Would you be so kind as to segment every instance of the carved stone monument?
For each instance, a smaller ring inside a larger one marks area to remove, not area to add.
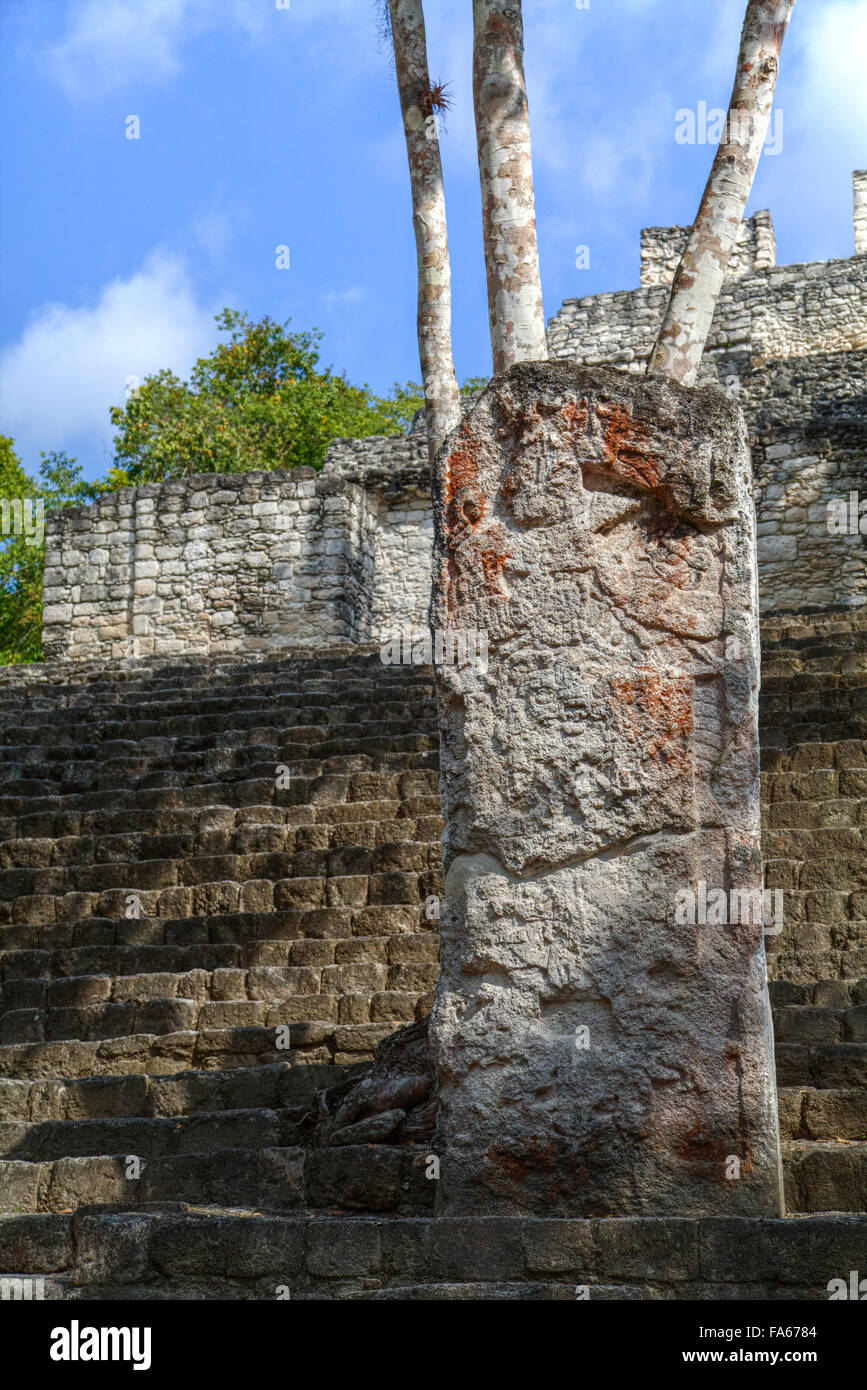
[[[531,1212],[559,1215],[778,1214],[781,1206],[774,1063],[763,944],[758,761],[758,615],[749,455],[742,415],[723,392],[563,364],[524,363],[493,382],[440,452],[435,487],[434,631],[487,633],[488,664],[443,664],[438,670],[447,879],[441,927],[442,971],[430,1028],[439,1085],[440,1210],[445,1214]]]

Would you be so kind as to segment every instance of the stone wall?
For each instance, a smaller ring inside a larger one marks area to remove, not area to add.
[[[357,467],[350,478],[336,470],[204,475],[119,491],[89,506],[48,514],[46,528],[44,647],[48,659],[105,656],[110,658],[193,653],[277,652],[286,647],[382,639],[399,623],[424,623],[429,599],[430,501],[425,478],[411,460],[401,472],[401,440],[363,440],[371,452],[395,464],[376,480]],[[346,441],[348,455],[357,441]]]
[[[867,254],[867,170],[855,171],[853,178],[853,189],[855,248],[856,254]]]
[[[850,529],[843,533],[829,529],[829,503],[847,502],[853,492],[867,501],[867,351],[822,353],[767,362],[741,374],[740,402],[750,422],[762,608],[764,615],[859,607],[867,603],[867,535]]]
[[[711,328],[703,368],[704,379],[711,379],[719,370],[719,358],[738,350],[749,352],[758,361],[823,352],[867,349],[867,260],[857,258],[770,268],[741,278],[725,280]],[[668,286],[657,282],[627,291],[608,292],[580,299],[567,299],[548,325],[549,355],[572,359],[582,365],[614,365],[633,372],[642,372],[660,327],[668,297]]]
[[[776,265],[776,241],[772,220],[769,211],[762,211],[741,222],[736,242],[727,269],[727,279],[738,279]],[[689,232],[688,226],[643,228],[640,233],[641,286],[670,284],[679,263]]]

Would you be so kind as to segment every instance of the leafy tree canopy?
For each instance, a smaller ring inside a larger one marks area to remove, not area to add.
[[[357,437],[404,432],[423,403],[421,388],[413,383],[395,384],[390,397],[377,397],[367,386],[356,387],[330,369],[319,370],[319,332],[290,333],[289,322],[281,325],[268,318],[253,323],[246,314],[225,308],[215,319],[226,339],[208,356],[197,360],[187,383],[165,369],[147,378],[122,407],[111,408],[117,462],[135,484],[199,472],[236,472],[306,465],[321,468],[329,443],[336,437]]]

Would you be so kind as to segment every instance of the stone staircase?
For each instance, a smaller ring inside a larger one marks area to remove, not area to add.
[[[429,671],[382,666],[377,652],[354,647],[281,662],[230,660],[125,663],[109,673],[87,664],[5,671],[0,679],[2,790],[0,797],[0,926],[2,989],[0,1020],[0,1182],[7,1211],[59,1212],[86,1206],[186,1202],[268,1209],[344,1204],[399,1210],[413,1203],[413,1155],[390,1147],[373,1163],[365,1150],[305,1153],[303,1145],[315,1093],[363,1070],[377,1042],[422,1011],[436,978],[437,924],[424,915],[425,898],[441,892],[436,724]],[[353,1158],[368,1172],[365,1189],[353,1198]],[[430,1204],[432,1184],[421,1188],[421,1209]]]
[[[785,930],[766,939],[774,1024],[787,1205],[789,1212],[867,1211],[867,767],[867,621],[841,615],[818,622],[767,623],[763,631],[763,681],[761,720],[765,885],[784,890]]]
[[[383,666],[372,648],[353,646],[269,661],[233,658],[65,664],[0,670],[0,1207],[0,1271],[44,1279],[44,1297],[273,1297],[284,1279],[300,1297],[572,1297],[568,1283],[590,1279],[608,1297],[816,1296],[815,1278],[794,1255],[778,1292],[786,1222],[775,1257],[758,1247],[752,1272],[722,1251],[721,1225],[680,1222],[593,1221],[551,1222],[429,1222],[436,1183],[427,1181],[424,1133],[399,1128],[391,1142],[312,1145],[318,1093],[363,1075],[378,1041],[426,1013],[436,975],[436,925],[424,903],[442,891],[436,724],[429,670]],[[818,636],[781,625],[766,635],[762,717],[766,884],[785,888],[786,928],[768,942],[789,1212],[854,1213],[867,1209],[867,872],[861,846],[867,811],[867,632],[842,621]],[[852,1216],[814,1216],[813,1247],[827,1251],[828,1277],[850,1268],[865,1227]],[[650,1240],[654,1282],[635,1253]],[[745,1226],[733,1222],[730,1239],[743,1247]]]

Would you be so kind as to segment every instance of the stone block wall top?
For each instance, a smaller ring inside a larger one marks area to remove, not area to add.
[[[854,231],[855,255],[867,255],[867,170],[858,170],[853,173]]]
[[[764,210],[741,222],[736,242],[727,269],[726,278],[730,280],[742,278],[776,265],[776,240],[770,212]],[[640,249],[642,286],[670,285],[684,249],[689,231],[688,227],[673,226],[642,228]]]
[[[90,506],[51,512],[46,519],[43,644],[47,657],[120,659],[179,654],[273,653],[293,647],[378,639],[380,623],[424,622],[429,598],[429,558],[416,545],[431,511],[411,445],[404,436],[400,469],[359,469],[353,477],[305,468],[286,471],[194,475],[108,494]]]

